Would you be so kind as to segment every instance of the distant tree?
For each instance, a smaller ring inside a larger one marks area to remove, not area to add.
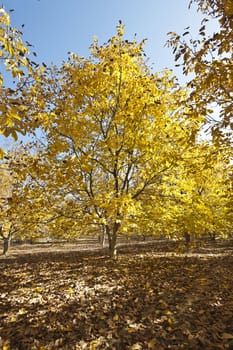
[[[10,175],[10,171],[5,163],[1,163],[0,166],[0,209],[1,213],[0,226],[0,236],[3,240],[3,254],[6,254],[9,248],[10,243],[9,226],[9,221],[7,224],[4,218],[6,210],[8,208],[8,204],[11,200],[12,196],[12,179]]]
[[[188,237],[195,239],[209,236],[210,237],[216,236],[226,238],[231,230],[232,224],[232,215],[230,214],[231,190],[231,184],[230,175],[233,167],[229,164],[230,156],[230,149],[220,150],[216,147],[205,142],[202,142],[183,158],[183,164],[176,168],[163,184],[164,188],[163,192],[166,196],[167,202],[164,206],[165,210],[164,220],[167,214],[167,227],[166,231],[172,236],[177,238]]]
[[[8,151],[5,155],[4,159],[0,161],[0,210],[1,214],[0,219],[0,237],[3,241],[3,254],[7,254],[10,247],[11,240],[28,240],[32,241],[37,238],[47,237],[47,233],[46,226],[50,218],[50,217],[42,212],[46,213],[46,208],[40,202],[39,209],[37,201],[40,201],[36,192],[29,191],[30,185],[30,178],[25,170],[26,164],[26,154],[24,148],[20,147],[13,151]]]
[[[188,149],[183,155],[177,166],[172,168],[169,173],[164,175],[161,182],[155,186],[145,190],[141,199],[141,211],[138,215],[134,217],[134,224],[137,229],[146,234],[153,232],[158,236],[183,240],[185,239],[194,240],[206,237],[217,237],[227,238],[231,230],[233,220],[231,206],[232,208],[232,166],[230,163],[230,155],[231,151],[229,147],[219,148],[205,141],[200,141]]]

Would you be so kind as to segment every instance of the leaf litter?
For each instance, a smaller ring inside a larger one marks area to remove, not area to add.
[[[233,349],[233,258],[231,254],[221,256],[215,255],[206,257],[177,255],[161,256],[152,251],[139,253],[127,251],[116,260],[112,260],[98,253],[89,255],[75,253],[56,256],[48,253],[46,257],[39,254],[1,261],[0,294],[0,348],[17,350],[42,349],[134,350],[169,349],[212,350]]]

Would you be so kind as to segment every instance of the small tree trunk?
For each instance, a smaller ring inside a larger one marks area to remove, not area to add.
[[[4,227],[0,226],[0,236],[2,237],[3,241],[3,255],[7,255],[8,252],[10,247],[11,240],[13,235],[13,231],[9,230],[7,235],[6,236],[3,232],[3,228]]]
[[[3,255],[7,255],[8,252],[10,247],[11,239],[11,235],[7,235],[9,236],[3,238]]]
[[[111,237],[111,238],[109,242],[109,256],[112,258],[116,258],[117,254],[116,243],[116,239],[115,237]]]
[[[105,226],[103,226],[101,232],[99,236],[99,242],[103,248],[105,246],[106,236],[106,231]]]
[[[212,242],[216,242],[216,233],[209,233],[210,239]]]
[[[120,223],[115,223],[114,222],[112,232],[109,227],[110,226],[106,226],[106,233],[108,237],[109,245],[109,256],[112,258],[116,258],[117,254],[117,249],[116,245],[117,241],[117,233],[120,227]]]
[[[189,250],[190,246],[191,237],[189,233],[185,232],[184,234],[185,242],[186,249]]]

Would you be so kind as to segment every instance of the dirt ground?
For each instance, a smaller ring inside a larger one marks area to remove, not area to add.
[[[233,349],[233,242],[218,242],[192,246],[188,252],[183,244],[156,242],[137,242],[119,245],[119,257],[115,261],[108,258],[106,249],[102,249],[99,245],[80,244],[52,245],[13,246],[8,257],[0,257],[0,348],[17,350],[42,349],[135,350],[160,350],[171,349],[198,350]]]

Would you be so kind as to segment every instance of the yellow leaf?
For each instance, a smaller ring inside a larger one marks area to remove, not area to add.
[[[205,310],[201,309],[201,311],[200,309],[198,313],[201,315],[205,313]]]
[[[18,120],[21,120],[21,117],[17,114],[12,112],[11,114],[10,112],[10,117]],[[18,107],[21,108],[23,108],[23,106]]]
[[[118,34],[119,36],[123,36],[124,32],[124,26],[123,25],[119,25],[118,28]]]
[[[90,350],[96,350],[97,346],[96,348],[97,344],[97,343],[95,340],[91,342],[90,345]]]
[[[130,350],[142,350],[142,347],[140,343],[136,343],[130,347]]]
[[[66,290],[68,291],[70,295],[74,294],[73,288],[71,287],[70,287]]]
[[[10,350],[10,345],[9,341],[7,341],[3,344],[3,348],[1,349],[6,350]]]
[[[14,316],[13,316],[10,318],[10,322],[14,322],[18,319]]]
[[[138,331],[138,329],[133,327],[128,327],[127,330],[128,333],[134,333]]]
[[[60,329],[64,332],[68,332],[72,331],[72,328],[70,327],[63,327],[63,325]]]
[[[22,314],[26,313],[26,309],[24,308],[22,308],[19,310],[19,314]]]
[[[119,318],[118,314],[115,314],[113,318],[114,321],[118,321],[119,319]]]
[[[198,281],[201,285],[202,284],[206,282],[207,280],[207,278],[199,278]]]
[[[3,158],[4,154],[4,150],[3,152],[2,148],[0,148],[0,159]]]
[[[17,141],[18,139],[17,133],[13,130],[11,134],[12,138],[13,136],[14,141]]]
[[[150,341],[148,344],[148,349],[152,349],[151,350],[155,349],[155,346],[157,342],[155,338],[154,338],[151,340]]]
[[[222,339],[233,339],[233,334],[227,333],[223,333],[222,335]]]

